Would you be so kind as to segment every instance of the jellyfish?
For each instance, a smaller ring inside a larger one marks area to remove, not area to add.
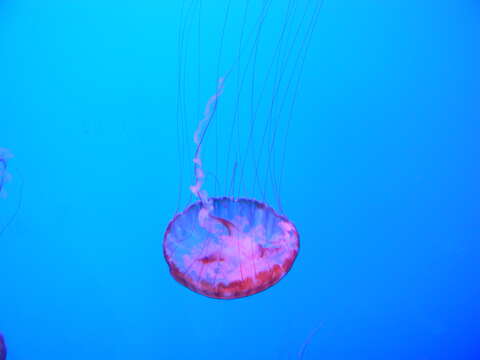
[[[4,337],[0,332],[0,360],[6,360],[7,354],[7,350]]]
[[[12,180],[12,176],[9,170],[9,161],[14,157],[11,151],[5,148],[0,148],[0,237],[4,233],[7,228],[12,224],[19,212],[21,207],[23,191],[23,181],[17,182],[17,184],[10,184],[8,185],[16,185],[9,189],[13,195],[7,197],[8,193],[5,186]],[[17,168],[17,174],[20,175],[20,174]]]
[[[252,295],[267,289],[278,283],[292,268],[299,251],[299,233],[295,225],[284,213],[280,194],[286,159],[285,150],[306,55],[321,6],[320,0],[246,1],[227,1],[217,19],[213,15],[219,8],[206,1],[183,1],[183,19],[179,32],[179,81],[177,124],[179,139],[179,160],[181,171],[179,182],[179,198],[176,213],[168,225],[163,237],[163,253],[171,274],[176,281],[198,294],[217,299],[236,299]],[[190,187],[190,195],[185,206],[181,206],[184,180],[182,174],[188,133],[192,134],[193,174]],[[187,104],[201,105],[201,96],[209,90],[203,78],[212,73],[217,80],[199,120],[190,114]],[[213,33],[219,34],[219,44],[214,57],[204,62],[200,56],[210,48]],[[188,41],[194,28],[197,32],[193,43]],[[202,13],[209,13],[209,22],[202,20]],[[208,39],[209,46],[204,46],[202,38]],[[213,32],[215,21],[219,30]],[[190,122],[196,122],[196,127],[190,126]],[[192,86],[192,74],[196,84]]]
[[[8,149],[4,148],[0,148],[0,196],[2,197],[6,197],[7,195],[6,191],[4,188],[5,184],[9,181],[11,176],[10,175],[7,171],[8,166],[8,162],[13,156],[11,152]]]

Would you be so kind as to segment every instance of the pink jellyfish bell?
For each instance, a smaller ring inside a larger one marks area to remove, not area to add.
[[[289,271],[297,255],[299,247],[299,237],[294,225],[287,219],[279,215],[270,207],[256,200],[224,198],[211,198],[211,211],[203,218],[202,212],[205,208],[201,202],[195,203],[174,218],[168,226],[164,239],[164,254],[172,275],[177,281],[193,291],[211,297],[222,299],[230,299],[243,297],[257,293],[274,285]]]

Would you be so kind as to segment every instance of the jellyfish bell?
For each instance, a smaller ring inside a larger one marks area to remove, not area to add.
[[[206,296],[221,299],[232,299],[252,295],[268,288],[280,281],[291,268],[299,249],[299,236],[294,224],[267,205],[252,199],[236,199],[226,198],[211,198],[213,208],[202,224],[198,219],[203,208],[201,201],[194,203],[170,222],[164,237],[164,255],[172,275],[179,283],[196,292]]]

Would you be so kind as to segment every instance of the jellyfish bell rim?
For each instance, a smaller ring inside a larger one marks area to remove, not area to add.
[[[167,253],[166,247],[167,239],[175,222],[181,217],[196,207],[200,208],[204,206],[200,200],[194,202],[185,207],[185,209],[175,214],[168,224],[163,237],[163,254],[171,275],[175,280],[193,292],[206,297],[221,300],[235,300],[251,296],[267,290],[278,283],[289,273],[298,257],[300,250],[300,235],[295,224],[284,215],[279,214],[273,207],[264,202],[251,198],[243,197],[237,198],[226,196],[221,197],[212,197],[208,198],[213,202],[227,201],[235,203],[241,203],[243,202],[253,204],[257,207],[270,212],[277,219],[292,225],[292,229],[296,240],[296,247],[294,255],[286,266],[283,266],[283,270],[280,276],[275,277],[271,282],[267,282],[262,286],[254,289],[250,292],[240,294],[236,293],[229,296],[222,295],[222,296],[202,291],[191,284],[182,276],[183,272],[178,268]]]

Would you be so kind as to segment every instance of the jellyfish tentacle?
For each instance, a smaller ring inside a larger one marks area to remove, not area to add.
[[[214,95],[211,96],[206,105],[203,118],[199,121],[198,126],[194,134],[194,142],[197,146],[193,160],[194,166],[195,184],[190,187],[191,192],[197,197],[199,198],[202,204],[202,208],[199,212],[198,216],[200,225],[208,230],[210,227],[207,222],[209,216],[213,209],[213,204],[209,199],[207,191],[201,188],[203,187],[205,176],[201,156],[202,145],[205,134],[212,119],[216,111],[219,97],[223,94],[225,77],[220,77],[217,84],[217,89]]]

